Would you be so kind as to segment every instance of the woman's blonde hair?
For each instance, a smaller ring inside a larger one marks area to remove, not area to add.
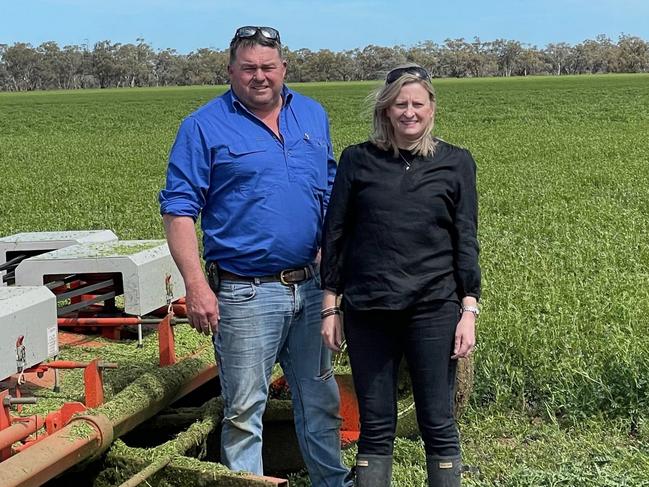
[[[415,74],[406,72],[393,82],[382,86],[369,97],[373,102],[373,131],[370,137],[370,141],[383,150],[392,150],[396,158],[400,154],[393,127],[387,115],[387,110],[395,101],[404,85],[411,83],[418,83],[424,87],[429,95],[429,99],[432,105],[433,113],[429,125],[419,138],[406,148],[416,155],[425,156],[431,156],[434,152],[437,143],[433,135],[435,103],[436,98],[434,90],[430,82]],[[419,66],[411,63],[399,66],[393,69],[413,67]]]

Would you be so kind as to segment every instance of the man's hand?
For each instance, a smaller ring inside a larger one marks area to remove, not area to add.
[[[188,319],[192,327],[208,336],[212,332],[217,333],[219,316],[217,299],[208,284],[202,269],[198,253],[198,245],[195,231],[194,220],[190,217],[165,214],[163,220],[170,251],[175,262],[179,269],[185,283],[187,312]]]
[[[191,326],[199,332],[209,336],[210,333],[217,334],[219,317],[218,300],[206,281],[203,279],[202,281],[187,287],[186,291],[187,318]]]

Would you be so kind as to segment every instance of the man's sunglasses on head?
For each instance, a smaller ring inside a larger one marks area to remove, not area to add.
[[[280,43],[280,36],[279,32],[275,28],[264,26],[244,26],[237,29],[234,38],[237,39],[242,39],[254,37],[258,32],[265,38]]]

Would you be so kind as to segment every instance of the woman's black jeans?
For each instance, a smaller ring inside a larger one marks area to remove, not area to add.
[[[459,318],[459,305],[451,301],[437,301],[432,303],[420,304],[410,309],[394,311],[363,311],[351,309],[348,305],[345,310],[344,326],[353,378],[359,405],[361,428],[358,449],[359,454],[392,455],[397,419],[397,389],[399,365],[404,355],[410,372],[419,427],[427,455],[451,456],[460,455],[458,432],[454,417],[454,396],[456,360],[451,360],[455,331]]]

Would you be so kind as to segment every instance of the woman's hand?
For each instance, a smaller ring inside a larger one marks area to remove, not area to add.
[[[322,319],[321,332],[325,346],[335,352],[340,352],[340,348],[343,340],[342,335],[342,327],[339,313],[334,315],[328,316]]]
[[[476,316],[471,312],[463,312],[461,317],[456,327],[454,348],[453,352],[452,359],[467,358],[474,351],[476,343],[475,328]]]

